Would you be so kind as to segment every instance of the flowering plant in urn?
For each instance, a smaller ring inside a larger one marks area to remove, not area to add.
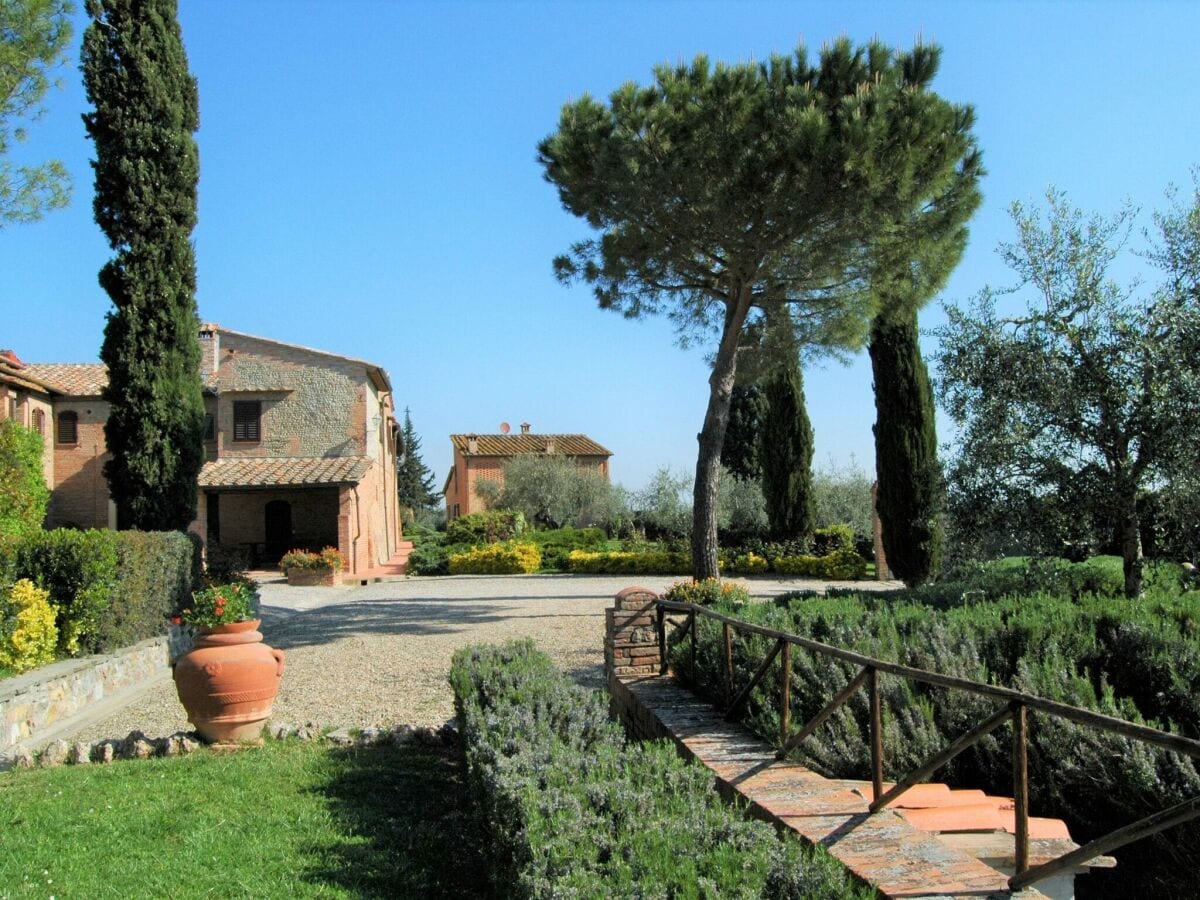
[[[270,713],[284,669],[284,651],[263,645],[257,615],[257,593],[241,581],[207,587],[194,593],[190,605],[173,618],[173,622],[195,626],[199,633],[195,648],[178,659],[174,665],[174,677],[181,702],[195,728],[206,741],[223,743],[257,740]]]
[[[191,604],[172,619],[173,624],[187,624],[198,627],[212,627],[248,621],[256,618],[257,594],[244,583],[235,582],[207,587],[194,593]]]

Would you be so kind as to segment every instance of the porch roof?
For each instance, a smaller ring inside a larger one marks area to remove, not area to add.
[[[370,459],[366,457],[338,457],[334,458],[227,458],[206,462],[199,473],[198,485],[204,488],[276,487],[354,483],[360,481],[368,470]]]

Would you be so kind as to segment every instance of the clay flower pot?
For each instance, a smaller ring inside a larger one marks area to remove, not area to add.
[[[263,635],[257,630],[261,620],[252,620],[226,625],[199,628],[195,648],[176,661],[174,677],[180,700],[197,731],[207,742],[220,743],[253,741],[259,738],[273,705],[284,669],[284,652],[262,644]]]

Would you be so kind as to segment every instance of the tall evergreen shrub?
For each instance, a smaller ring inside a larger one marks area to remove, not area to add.
[[[911,588],[936,576],[940,566],[943,538],[941,515],[943,491],[937,452],[932,389],[918,343],[916,310],[893,317],[879,316],[873,323],[869,348],[875,383],[876,422],[875,429],[877,488],[876,502],[888,567]]]
[[[87,0],[91,21],[83,40],[82,61],[87,97],[95,109],[83,118],[96,147],[94,216],[116,254],[100,271],[99,280],[115,307],[108,316],[101,356],[109,371],[103,397],[111,404],[104,435],[113,458],[104,466],[121,529],[182,530],[196,517],[197,475],[203,462],[203,420],[194,251],[189,237],[195,224],[199,159],[193,133],[199,125],[197,85],[188,68],[177,18],[176,0]]]
[[[799,357],[793,353],[787,355],[770,377],[765,386],[766,413],[760,433],[759,459],[762,473],[762,485],[771,535],[778,540],[808,538],[815,527],[816,515],[812,483],[813,432],[806,408]]]

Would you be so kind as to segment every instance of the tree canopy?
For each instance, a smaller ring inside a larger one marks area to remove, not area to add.
[[[196,517],[197,475],[204,460],[203,423],[194,250],[189,236],[195,224],[199,158],[193,134],[199,125],[197,85],[188,67],[179,27],[175,0],[87,0],[87,10],[92,20],[84,36],[82,59],[87,97],[95,109],[83,118],[96,147],[94,216],[116,254],[100,271],[99,280],[115,307],[108,315],[101,355],[109,373],[104,395],[111,405],[104,432],[112,459],[104,466],[120,527],[147,530],[184,529]]]
[[[857,48],[844,39],[823,48],[813,63],[804,49],[760,63],[712,65],[703,55],[689,65],[658,66],[651,85],[625,84],[604,103],[586,95],[562,109],[558,130],[539,145],[539,157],[565,208],[599,233],[575,244],[554,262],[559,279],[591,283],[600,306],[633,318],[649,314],[669,315],[683,341],[716,339],[708,406],[700,434],[694,493],[693,561],[695,577],[717,577],[717,486],[722,448],[743,338],[762,319],[791,322],[797,348],[855,348],[862,345],[876,302],[869,287],[872,260],[907,217],[915,199],[937,194],[937,185],[952,180],[958,163],[972,149],[961,142],[971,109],[949,103],[928,90],[941,58],[938,48],[922,44],[907,52],[894,52],[877,41]]]
[[[71,179],[62,163],[55,160],[32,166],[15,165],[6,159],[14,143],[23,142],[27,136],[25,127],[18,123],[37,119],[43,111],[41,103],[51,83],[49,73],[64,61],[72,33],[71,17],[75,7],[69,0],[0,0],[0,229],[7,224],[38,220],[45,212],[67,205]]]
[[[950,480],[971,506],[983,509],[1017,495],[1029,500],[1051,497],[1052,505],[1077,504],[1064,515],[1079,520],[1091,508],[1120,536],[1127,596],[1140,594],[1142,565],[1139,500],[1152,488],[1195,471],[1200,455],[1195,439],[1195,423],[1200,420],[1200,303],[1196,275],[1200,268],[1200,189],[1189,206],[1157,218],[1159,236],[1150,256],[1165,276],[1156,290],[1118,283],[1110,274],[1124,253],[1136,212],[1127,206],[1111,217],[1083,214],[1058,193],[1049,191],[1045,211],[1012,204],[1017,240],[1000,245],[1000,255],[1019,280],[1010,290],[983,289],[966,308],[947,306],[948,324],[937,332],[942,342],[938,359],[941,401],[960,429]],[[1024,301],[1024,310],[1010,316],[997,303],[1009,294]]]
[[[624,517],[625,507],[624,498],[603,473],[593,467],[579,465],[575,459],[561,454],[521,454],[505,462],[503,485],[491,480],[476,481],[475,491],[490,507],[520,511],[527,521],[545,528],[605,526],[618,526]]]

